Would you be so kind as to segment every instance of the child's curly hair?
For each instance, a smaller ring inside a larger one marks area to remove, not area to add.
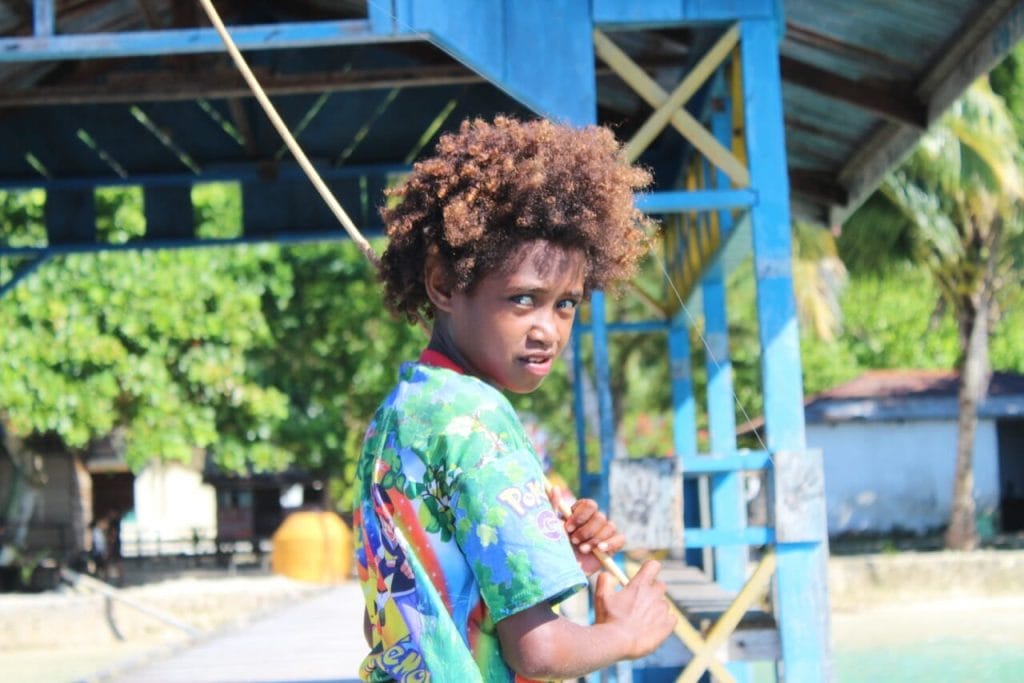
[[[382,259],[381,276],[390,308],[410,319],[434,317],[424,285],[424,267],[427,254],[436,254],[446,264],[452,288],[468,292],[480,278],[502,266],[514,250],[524,242],[542,238],[560,246],[581,249],[586,257],[586,293],[630,277],[646,249],[643,228],[650,221],[633,206],[633,192],[649,185],[651,174],[626,162],[610,130],[594,126],[578,129],[544,120],[520,121],[498,116],[492,124],[481,120],[463,121],[458,133],[441,136],[435,155],[416,164],[407,182],[386,192],[400,201],[392,208],[381,210],[389,242]]]

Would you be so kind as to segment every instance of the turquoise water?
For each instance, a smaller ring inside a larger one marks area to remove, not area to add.
[[[889,647],[868,648],[856,650],[839,650],[834,653],[835,680],[839,683],[1024,683],[1024,650],[1018,645],[996,643],[963,639],[941,639],[925,642]],[[753,667],[753,683],[769,683],[775,680],[772,665],[758,662]]]
[[[840,683],[894,682],[899,683],[1024,683],[1024,653],[1019,645],[972,641],[965,639],[943,639],[894,647],[873,648],[856,651],[836,651],[835,656],[836,680]]]

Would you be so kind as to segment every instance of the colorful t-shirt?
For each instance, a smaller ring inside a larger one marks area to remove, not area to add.
[[[373,648],[360,669],[363,680],[449,683],[514,681],[517,675],[502,660],[495,622],[542,602],[556,603],[587,584],[562,527],[546,496],[540,463],[511,405],[499,391],[479,379],[446,368],[420,363],[403,364],[398,384],[377,411],[369,427],[358,467],[359,500],[354,517],[358,571],[371,623]]]

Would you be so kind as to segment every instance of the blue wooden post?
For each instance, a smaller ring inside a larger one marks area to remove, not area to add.
[[[702,280],[703,305],[705,317],[708,418],[708,426],[712,453],[717,456],[730,456],[736,453],[734,399],[731,362],[729,356],[724,274],[720,259],[715,259]],[[714,528],[732,532],[746,527],[742,475],[736,470],[711,476],[711,509]],[[716,548],[714,565],[716,581],[726,590],[739,591],[745,582],[748,551],[746,545],[721,545]],[[748,681],[750,677],[750,666],[742,662],[728,662],[727,667],[739,682]],[[725,226],[719,225],[724,232]]]
[[[673,443],[677,458],[684,459],[695,457],[698,451],[696,420],[696,410],[693,391],[690,351],[689,333],[684,319],[685,313],[681,311],[672,318],[668,333],[668,346],[673,406],[672,414],[673,420]]]
[[[194,225],[193,206],[191,202],[191,185],[172,185],[168,186],[144,186],[144,199],[146,222],[146,236],[156,239],[179,239],[184,240],[194,238],[195,234]]]
[[[615,427],[610,382],[609,351],[605,304],[605,294],[599,291],[592,294],[591,305],[594,365],[599,419],[599,438],[601,462],[601,474],[594,497],[602,510],[609,510],[609,483],[610,461],[614,457],[615,439]]]
[[[40,37],[53,36],[55,28],[55,15],[54,0],[33,0],[33,32],[35,36]]]
[[[805,441],[799,337],[792,286],[789,199],[778,52],[779,38],[778,19],[749,19],[741,21],[741,42],[745,128],[752,187],[757,189],[759,200],[751,212],[765,416],[769,451],[778,455],[779,451],[804,452]],[[825,530],[822,524],[818,536],[778,543],[777,608],[786,681],[823,681],[831,679],[826,571],[827,549]],[[820,474],[820,458],[816,463]]]
[[[694,458],[698,452],[696,420],[696,408],[693,390],[690,342],[685,310],[679,311],[670,321],[667,337],[672,404],[672,421],[673,447],[681,469],[685,470],[684,461]],[[684,479],[683,506],[682,513],[685,527],[699,526],[700,509],[698,479]],[[684,551],[684,558],[687,564],[703,567],[703,554],[701,548],[689,548]]]
[[[711,453],[720,456],[732,456],[736,450],[736,430],[733,376],[729,347],[724,267],[719,256],[711,263],[702,280],[703,307],[705,320],[708,420]],[[712,476],[711,502],[712,516],[716,528],[732,531],[746,526],[741,473],[733,471]],[[737,591],[743,586],[748,553],[746,546],[720,546],[716,551],[715,574],[717,580],[726,590]],[[731,106],[720,76],[716,84],[716,100],[711,118],[711,131],[724,146],[730,147],[732,135]],[[720,242],[725,244],[732,227],[732,216],[730,210],[717,211]],[[712,180],[716,189],[727,188],[730,182],[727,175],[709,165],[704,176]]]
[[[571,370],[574,388],[573,397],[573,405],[578,461],[579,483],[579,496],[584,497],[591,497],[593,478],[588,471],[586,438],[587,439],[585,388],[584,384],[586,368],[582,356],[582,333],[578,326],[573,330],[571,341]]]
[[[44,209],[45,222],[50,245],[78,244],[93,244],[96,240],[94,189],[89,188],[53,189],[47,191]]]

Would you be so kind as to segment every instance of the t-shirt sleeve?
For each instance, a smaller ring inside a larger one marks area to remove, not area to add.
[[[450,493],[455,520],[455,537],[479,585],[482,596],[495,622],[542,602],[556,603],[586,585],[586,578],[576,561],[561,521],[555,513],[545,493],[543,473],[537,458],[526,441],[518,422],[500,414],[496,416],[465,418],[446,433],[449,467],[455,469]]]

